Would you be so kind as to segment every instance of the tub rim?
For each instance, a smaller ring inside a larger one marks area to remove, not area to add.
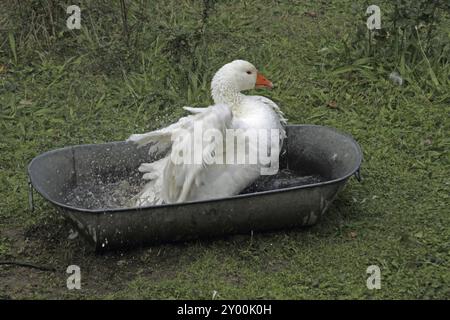
[[[41,196],[54,205],[69,210],[87,214],[96,214],[115,213],[146,210],[154,208],[169,207],[178,207],[188,205],[193,205],[201,203],[209,203],[218,202],[226,200],[246,198],[256,197],[262,195],[304,189],[320,187],[321,186],[334,184],[345,181],[353,175],[357,174],[358,179],[360,169],[363,159],[362,149],[353,136],[347,133],[344,133],[332,127],[312,124],[288,124],[287,127],[318,127],[333,131],[348,138],[356,148],[357,154],[357,165],[344,176],[331,180],[324,181],[312,184],[291,187],[245,194],[240,194],[229,197],[223,197],[205,200],[189,201],[180,203],[164,204],[138,207],[122,208],[89,209],[76,207],[51,199],[48,195],[40,186],[36,186],[33,180],[31,170],[34,162],[43,157],[67,149],[84,146],[95,146],[100,144],[87,144],[73,145],[47,151],[38,155],[31,160],[27,167],[27,172],[29,183]],[[126,141],[114,141],[110,142],[100,143],[101,144],[113,144],[122,143]]]

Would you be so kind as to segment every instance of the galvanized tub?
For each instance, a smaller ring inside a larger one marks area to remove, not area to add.
[[[129,208],[89,209],[69,205],[66,201],[66,195],[77,186],[95,182],[94,176],[125,176],[135,174],[140,164],[151,160],[147,148],[137,149],[134,144],[126,142],[116,142],[101,144],[72,146],[43,153],[32,160],[27,169],[31,184],[44,198],[55,205],[99,251],[118,248],[184,240],[202,237],[213,237],[228,234],[248,233],[252,231],[261,231],[312,225],[319,221],[337,194],[342,189],[349,178],[355,174],[359,179],[359,170],[362,159],[361,149],[354,139],[331,128],[312,125],[292,125],[287,127],[287,139],[284,147],[286,151],[281,161],[281,166],[311,174],[319,174],[327,180],[312,184],[241,195],[225,198],[176,204]]]

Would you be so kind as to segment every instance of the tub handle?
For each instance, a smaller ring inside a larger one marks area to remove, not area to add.
[[[33,192],[34,188],[31,182],[31,180],[29,176],[28,179],[28,199],[29,209],[32,214],[34,211],[34,203]]]
[[[355,171],[354,175],[355,177],[358,181],[359,182],[363,181],[362,180],[361,174],[360,172],[360,168],[359,168]]]

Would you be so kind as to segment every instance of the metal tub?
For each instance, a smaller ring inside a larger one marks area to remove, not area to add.
[[[331,128],[312,125],[293,125],[287,127],[286,151],[281,161],[281,167],[317,174],[326,177],[326,181],[313,184],[241,195],[213,200],[144,207],[108,209],[88,209],[72,206],[65,202],[67,193],[81,183],[95,183],[94,177],[100,175],[125,175],[135,173],[140,164],[150,160],[146,148],[137,149],[134,144],[123,142],[115,142],[102,144],[72,146],[43,153],[32,160],[28,168],[28,172],[31,184],[44,198],[55,205],[99,251],[109,249],[224,235],[314,225],[323,216],[337,194],[344,186],[349,178],[355,174],[358,178],[362,157],[361,149],[354,139]]]

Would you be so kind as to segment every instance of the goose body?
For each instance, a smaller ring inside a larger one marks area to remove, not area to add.
[[[283,126],[287,122],[278,106],[270,99],[260,96],[246,96],[240,92],[261,86],[272,88],[272,83],[259,74],[253,65],[243,60],[235,60],[221,68],[214,76],[211,86],[213,99],[215,104],[206,108],[184,108],[192,114],[182,118],[177,122],[165,128],[144,134],[133,134],[128,140],[143,146],[151,143],[150,152],[157,148],[166,148],[170,151],[165,157],[155,162],[142,164],[139,169],[148,182],[136,197],[136,205],[141,206],[202,200],[232,196],[237,194],[258,178],[269,165],[265,163],[250,161],[251,155],[263,151],[273,159],[278,159],[279,148],[275,148],[273,142],[280,146],[285,134]],[[268,142],[267,150],[261,150],[260,140],[250,139],[256,132],[265,134]],[[235,161],[240,148],[246,161]],[[234,134],[236,143],[227,142],[228,133]],[[199,138],[203,149],[195,149],[194,143]],[[189,161],[180,161],[180,155],[190,155],[182,159]],[[204,135],[197,135],[200,130]],[[213,137],[206,133],[213,133]],[[228,161],[234,157],[234,161]]]

